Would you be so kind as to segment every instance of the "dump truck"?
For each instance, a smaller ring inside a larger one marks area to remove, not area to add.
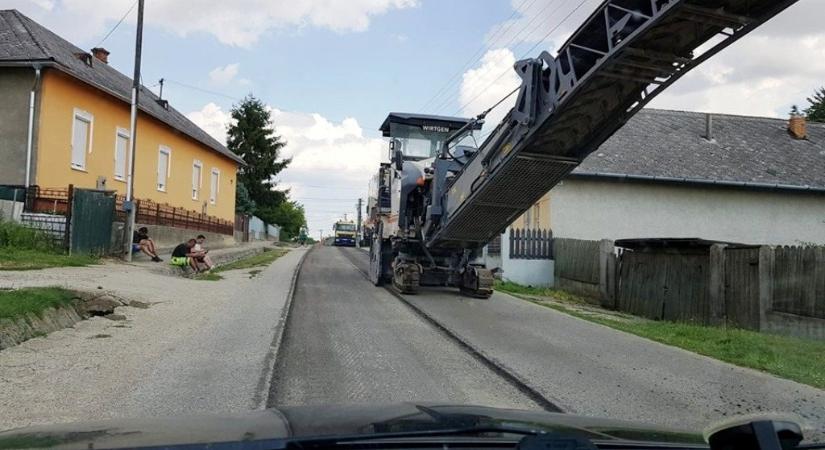
[[[355,223],[349,220],[344,219],[336,221],[333,227],[333,246],[356,246],[357,230]]]
[[[545,51],[537,57],[517,61],[513,68],[522,81],[516,93],[515,105],[479,146],[474,141],[490,109],[470,118],[391,112],[379,128],[388,143],[387,162],[381,163],[370,189],[370,198],[375,200],[371,213],[370,279],[377,286],[388,282],[402,293],[415,293],[421,285],[450,285],[473,297],[490,297],[494,277],[479,258],[483,247],[575,168],[654,97],[698,65],[793,4],[797,0],[609,0],[603,1],[553,56]]]

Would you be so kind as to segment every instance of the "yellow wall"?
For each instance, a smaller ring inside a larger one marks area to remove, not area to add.
[[[37,153],[36,183],[42,187],[63,187],[73,184],[78,187],[95,187],[99,175],[107,178],[107,189],[125,193],[126,182],[114,179],[115,144],[117,128],[129,129],[130,108],[126,103],[54,70],[47,70],[43,77]],[[202,212],[205,202],[207,214],[229,220],[234,220],[236,171],[237,163],[142,112],[139,116],[135,172],[135,197]],[[93,115],[91,152],[86,154],[85,172],[71,168],[71,150],[72,128],[75,107]],[[171,165],[165,193],[157,189],[158,152],[161,145],[171,148]],[[193,161],[197,159],[203,163],[199,200],[192,200]],[[210,189],[210,173],[214,167],[220,171],[218,196],[214,205],[209,203]]]
[[[532,206],[529,213],[529,225],[528,222],[528,214],[527,212],[523,214],[512,223],[511,228],[550,229],[550,197],[549,192],[543,195],[541,199]]]

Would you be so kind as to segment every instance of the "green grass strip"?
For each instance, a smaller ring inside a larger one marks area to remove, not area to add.
[[[74,293],[66,289],[55,287],[39,287],[35,288],[26,288],[14,290],[6,290],[0,291],[0,319],[16,319],[31,313],[36,314],[39,318],[45,310],[49,308],[62,306],[70,304],[75,297]]]
[[[575,306],[586,303],[583,298],[566,292],[553,289],[527,287],[509,283],[498,283],[495,289],[514,294],[522,299],[596,323],[658,342],[680,348],[739,366],[758,370],[825,390],[825,342],[770,334],[734,328],[665,321],[656,321],[639,318],[628,320],[610,317],[615,312],[607,311],[603,314],[588,314]],[[554,303],[523,297],[526,295],[552,297]],[[589,309],[600,309],[591,305]]]
[[[263,252],[249,257],[245,258],[223,265],[217,267],[208,273],[198,274],[195,279],[201,280],[216,281],[224,278],[218,273],[234,270],[246,269],[267,266],[280,257],[287,253],[289,250],[277,249],[273,249],[265,248]],[[257,275],[261,270],[257,270],[255,274],[250,277]]]
[[[50,251],[27,249],[17,249],[6,247],[0,247],[0,270],[34,270],[55,267],[79,267],[99,263],[97,258],[85,255],[67,255]]]

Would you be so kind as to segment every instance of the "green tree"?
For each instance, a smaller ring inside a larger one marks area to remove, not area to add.
[[[249,215],[254,214],[256,209],[256,203],[251,197],[244,183],[240,181],[238,181],[236,189],[236,199],[235,208],[236,212]]]
[[[250,94],[231,109],[231,116],[234,122],[228,127],[227,147],[242,158],[247,165],[239,169],[238,181],[244,185],[250,198],[258,208],[265,207],[274,207],[286,201],[287,192],[275,190],[276,184],[273,178],[290,164],[291,159],[280,159],[280,153],[286,142],[276,135],[270,112],[264,103]]]
[[[280,225],[281,229],[281,240],[288,240],[298,235],[301,227],[306,225],[305,213],[303,205],[295,201],[286,201],[276,206],[271,206],[259,207],[256,212],[257,216],[267,223]]]
[[[804,110],[808,120],[814,122],[825,122],[825,87],[820,87],[822,88],[816,89],[812,97],[808,97],[807,100],[810,104],[810,106]]]

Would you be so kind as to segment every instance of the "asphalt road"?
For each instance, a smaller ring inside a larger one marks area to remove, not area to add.
[[[438,331],[385,290],[373,287],[336,247],[319,247],[312,251],[305,260],[298,281],[282,349],[279,353],[273,379],[269,405],[386,403],[404,401],[445,401],[503,407],[538,409],[537,405],[518,390]]]
[[[700,430],[711,422],[739,414],[781,412],[801,415],[809,430],[816,430],[819,435],[825,434],[825,391],[732,365],[605,327],[498,292],[486,300],[463,297],[454,288],[426,288],[418,295],[405,295],[404,299],[490,359],[515,374],[566,412],[654,423]],[[342,249],[365,272],[368,267],[368,256],[362,250]],[[372,287],[375,292],[386,290]]]

